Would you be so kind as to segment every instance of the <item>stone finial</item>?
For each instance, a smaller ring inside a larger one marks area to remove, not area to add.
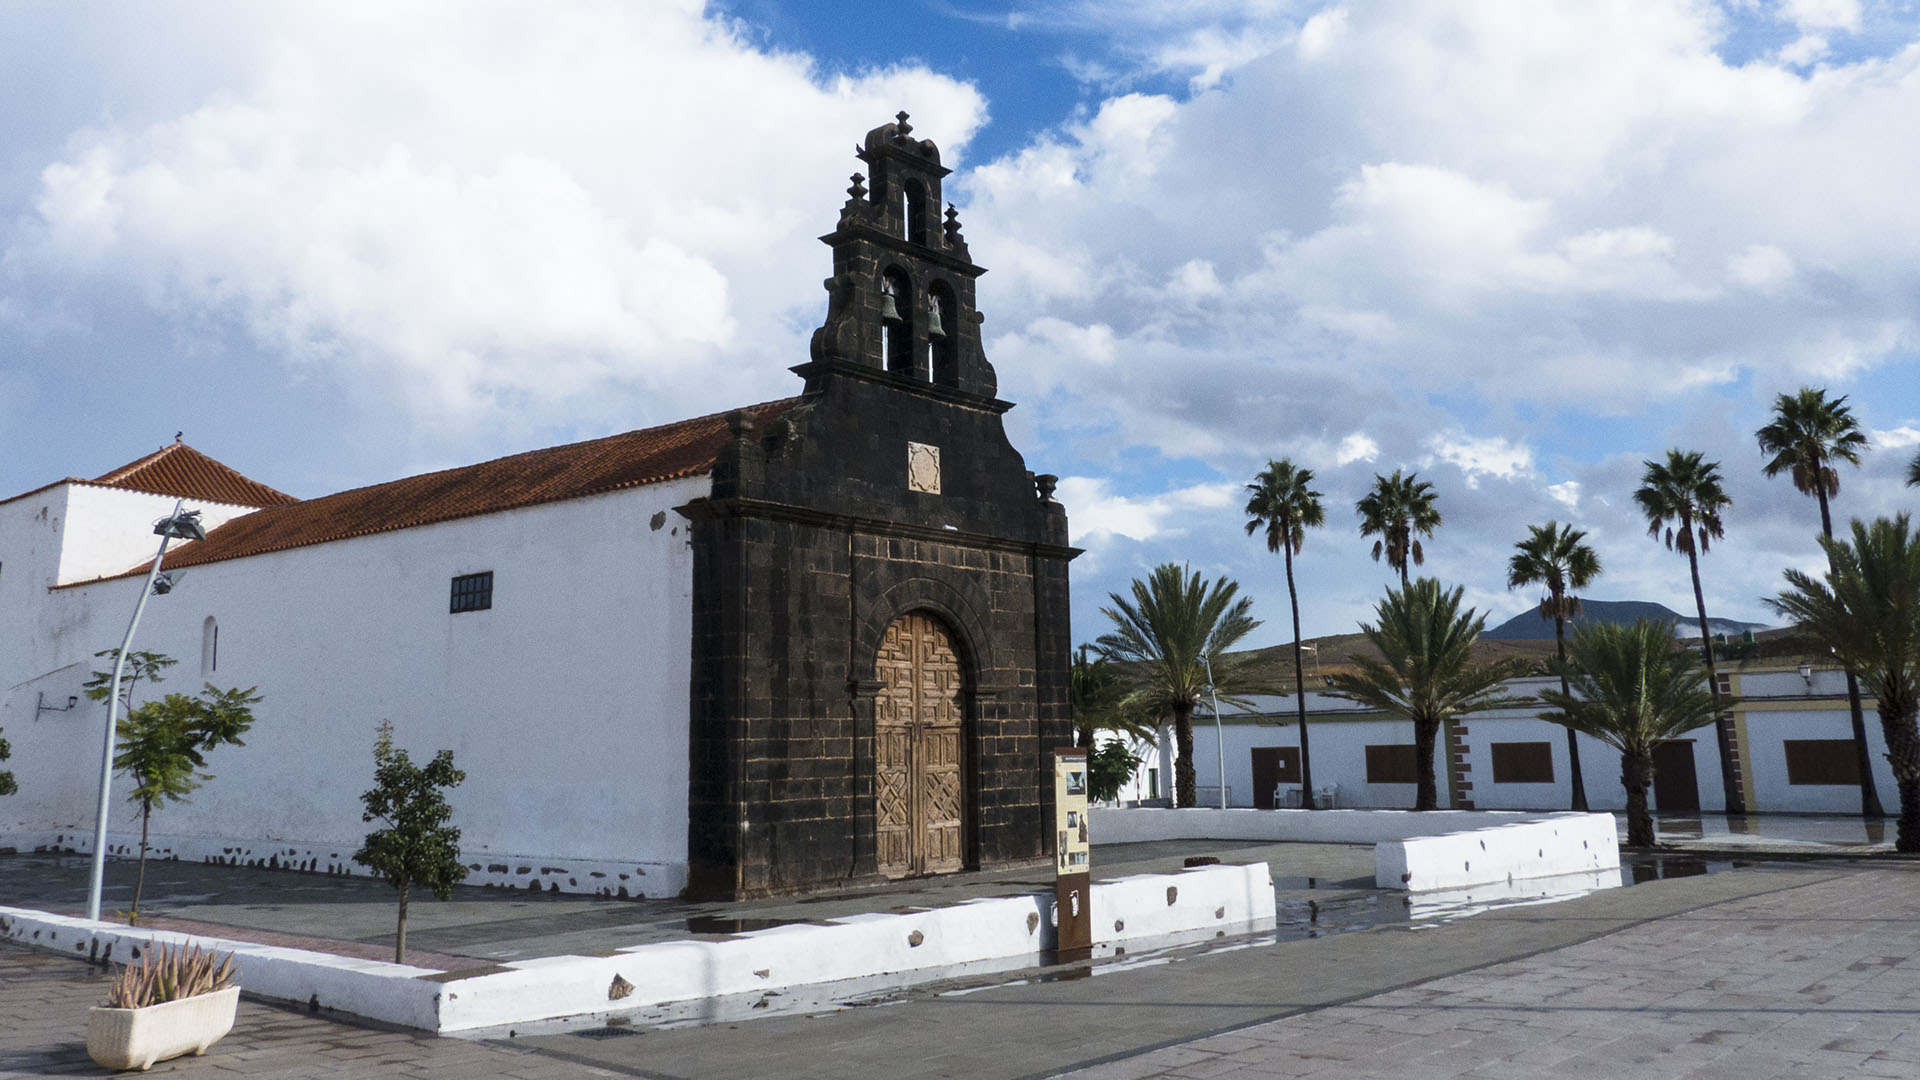
[[[864,185],[864,176],[857,172],[850,176],[851,184],[847,191],[850,198],[855,200],[862,199],[867,195],[867,190]]]
[[[913,129],[908,120],[909,114],[903,110],[896,114],[897,130],[897,135],[903,138],[908,136]]]
[[[1040,473],[1033,476],[1038,499],[1043,502],[1051,502],[1059,480],[1058,475]]]
[[[752,410],[744,409],[739,409],[728,413],[727,420],[730,434],[733,439],[743,441],[751,438],[754,432],[757,418]]]
[[[964,244],[962,233],[957,210],[953,204],[949,203],[946,210],[943,229],[946,239],[953,244]]]

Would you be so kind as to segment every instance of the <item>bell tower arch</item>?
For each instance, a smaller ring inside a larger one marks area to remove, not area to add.
[[[985,270],[972,262],[955,207],[948,203],[942,218],[942,181],[949,174],[933,141],[914,138],[907,114],[901,111],[893,122],[868,131],[857,153],[869,174],[855,173],[835,231],[820,238],[833,249],[834,274],[823,283],[830,296],[826,323],[812,336],[811,363],[794,369],[809,379],[810,388],[832,371],[879,372],[898,377],[903,388],[917,387],[991,401],[997,392],[997,378],[979,343],[982,317],[975,306],[975,281]]]

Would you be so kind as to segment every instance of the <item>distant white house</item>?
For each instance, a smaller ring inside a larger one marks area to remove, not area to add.
[[[1858,814],[1860,799],[1844,673],[1832,667],[1751,662],[1722,668],[1726,689],[1740,700],[1732,712],[1736,752],[1744,768],[1740,783],[1750,810],[1757,812]],[[1442,805],[1483,809],[1566,809],[1571,789],[1566,729],[1538,719],[1538,708],[1515,708],[1471,715],[1452,727],[1451,739],[1440,739],[1436,767]],[[1324,805],[1330,796],[1341,807],[1411,808],[1415,799],[1411,724],[1322,693],[1307,694],[1312,780]],[[1230,806],[1298,805],[1300,782],[1299,737],[1293,696],[1256,696],[1248,709],[1222,705],[1221,739],[1205,706],[1194,717],[1195,765],[1203,805],[1216,804],[1223,758]],[[1715,730],[1703,726],[1656,750],[1655,810],[1722,812],[1725,802]],[[1597,811],[1625,806],[1618,752],[1584,734],[1577,739],[1588,804]],[[1122,799],[1169,798],[1173,757],[1171,738],[1163,738],[1137,772]],[[1892,811],[1897,796],[1872,698],[1863,700],[1869,754],[1881,803]],[[1524,697],[1558,682],[1543,677],[1510,681],[1508,691]]]

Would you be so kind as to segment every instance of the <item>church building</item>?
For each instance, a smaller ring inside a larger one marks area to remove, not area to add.
[[[90,843],[104,709],[79,690],[124,632],[156,543],[149,527],[183,497],[209,530],[166,554],[176,587],[150,600],[135,645],[180,661],[156,692],[256,685],[263,699],[245,745],[210,754],[207,786],[154,815],[155,848],[166,857],[353,873],[376,725],[390,719],[399,745],[420,758],[449,747],[469,780],[452,794],[472,882],[561,891],[728,899],[1021,863],[1050,856],[1051,749],[1070,745],[1067,521],[1050,476],[1033,474],[1007,439],[994,371],[982,349],[973,264],[932,142],[915,138],[905,115],[868,133],[834,231],[825,322],[814,334],[797,397],[306,500],[292,499],[178,443],[91,480],[68,478],[0,502],[0,727],[12,743],[20,793],[0,800],[0,849],[84,850]],[[138,835],[120,779],[110,828],[116,852]]]

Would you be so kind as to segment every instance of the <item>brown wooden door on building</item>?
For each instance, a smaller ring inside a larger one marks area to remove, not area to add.
[[[1275,788],[1283,782],[1297,784],[1301,781],[1297,747],[1255,747],[1250,750],[1254,808],[1259,809],[1275,809]]]
[[[1694,741],[1690,740],[1667,740],[1655,745],[1652,754],[1654,770],[1653,789],[1655,810],[1665,812],[1699,811],[1700,807],[1697,778],[1694,761]]]
[[[887,627],[876,661],[876,676],[886,686],[877,700],[875,737],[877,862],[882,873],[890,877],[958,871],[964,865],[963,672],[949,634],[936,618],[912,612]]]

